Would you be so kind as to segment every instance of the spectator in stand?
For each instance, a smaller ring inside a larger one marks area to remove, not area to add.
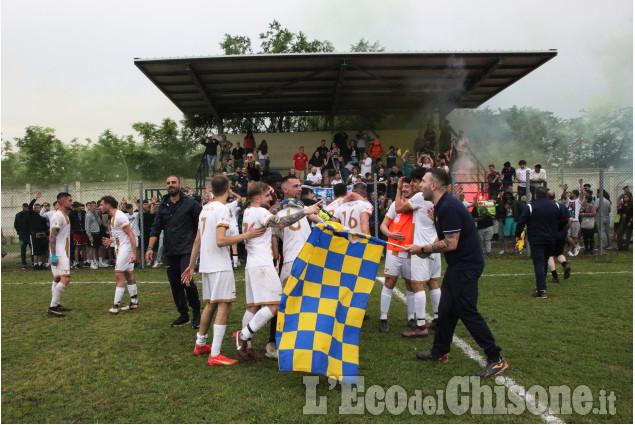
[[[307,183],[314,186],[321,185],[322,181],[322,176],[319,171],[319,168],[315,166],[312,166],[311,171],[307,176]]]
[[[262,172],[268,172],[269,166],[269,159],[270,157],[268,151],[268,146],[266,140],[263,139],[257,149],[258,161],[261,167]]]
[[[304,180],[306,176],[307,164],[309,160],[308,156],[304,153],[304,146],[300,146],[298,153],[294,154],[293,161],[294,166],[295,174],[301,181],[305,181]]]
[[[519,201],[523,195],[527,195],[527,173],[528,169],[525,160],[520,160],[518,164],[519,168],[516,171],[516,180],[518,183],[517,193]]]
[[[445,120],[440,130],[439,139],[439,152],[445,152],[450,150],[450,144],[452,140],[452,136],[458,136],[454,129],[451,126],[449,120]]]
[[[250,131],[249,130],[244,138],[244,146],[245,152],[246,154],[253,153],[255,148],[255,138],[252,132]]]
[[[442,152],[440,154],[439,159],[445,159],[447,164],[451,165],[455,162],[458,157],[458,153],[454,142],[450,142],[450,148],[448,151]]]
[[[336,145],[340,151],[342,154],[347,145],[347,141],[349,136],[347,134],[344,130],[343,128],[340,128],[336,134],[334,136],[333,141]]]
[[[327,140],[323,139],[320,141],[320,145],[316,150],[319,154],[320,159],[322,160],[326,158],[327,152],[329,152],[329,148],[327,147],[326,146],[326,141]]]
[[[546,187],[546,170],[542,169],[540,164],[536,164],[534,169],[530,171],[530,189],[532,197],[532,201],[535,197],[535,191],[537,187]]]
[[[234,165],[232,160],[231,158],[227,160],[223,169],[224,172],[229,175],[233,174],[235,171]]]
[[[41,197],[41,193],[39,191],[34,199],[30,203],[28,209],[28,226],[30,233],[30,241],[32,252],[33,270],[42,270],[48,267],[47,261],[48,255],[48,233],[49,235],[47,219],[40,215],[41,205],[35,201]]]
[[[584,201],[582,203],[580,211],[580,227],[582,232],[585,250],[583,255],[588,255],[593,254],[594,246],[594,235],[596,211],[593,202],[592,196],[587,193],[584,197]]]
[[[245,173],[247,178],[249,182],[258,181],[261,179],[262,169],[260,163],[256,161],[253,153],[248,153],[246,156],[247,162],[246,160]]]
[[[381,159],[374,163],[374,164],[372,168],[371,174],[373,174],[373,175],[378,173],[380,168],[385,168],[382,163]]]
[[[455,142],[454,143],[457,153],[458,157],[466,156],[469,148],[469,140],[464,134],[463,130],[460,130],[457,138]]]
[[[323,180],[323,184],[327,186],[330,185],[331,180],[334,178],[336,167],[330,151],[327,151],[326,156],[323,160],[322,171],[321,169]]]
[[[417,165],[422,168],[426,168],[427,169],[432,168],[434,167],[434,163],[432,159],[428,154],[424,153],[422,153],[418,159]]]
[[[87,212],[85,218],[85,228],[88,239],[88,256],[90,263],[90,269],[98,269],[98,263],[97,259],[99,252],[99,248],[102,243],[100,235],[100,221],[97,212],[97,206],[95,201],[91,201],[86,203]]]
[[[388,176],[389,180],[389,186],[387,196],[394,201],[396,195],[398,183],[400,178],[403,177],[403,173],[398,169],[397,165],[394,165]]]
[[[28,244],[31,248],[30,237],[30,233],[28,225],[29,207],[29,203],[22,203],[22,211],[18,212],[15,217],[14,222],[14,228],[17,232],[20,245],[20,251],[22,263],[22,267],[25,271],[28,267],[26,257],[26,247]]]
[[[446,164],[446,160],[445,159],[441,159],[439,163],[439,164],[438,168],[443,169],[446,173],[450,173],[450,169],[449,168]]]
[[[243,167],[244,163],[244,161],[245,149],[240,146],[240,142],[238,140],[236,143],[236,147],[232,150],[233,162],[235,167]]]
[[[246,168],[240,169],[239,167],[236,171],[236,189],[234,190],[239,196],[243,198],[247,196],[247,190],[249,181],[245,173]]]
[[[378,171],[377,176],[377,192],[380,197],[386,194],[388,185],[388,176],[385,172],[385,170],[382,166]]]
[[[345,160],[345,162],[354,165],[358,164],[359,160],[356,140],[351,140],[349,143],[348,148],[344,154]]]
[[[346,184],[349,185],[353,184],[353,185],[357,183],[362,182],[362,176],[360,175],[358,167],[354,166],[351,174],[348,178]]]
[[[361,162],[361,168],[360,172],[362,176],[364,176],[368,173],[372,173],[372,163],[373,161],[370,156],[368,152],[364,152],[362,161]]]
[[[330,151],[331,157],[333,161],[335,169],[337,170],[341,169],[340,168],[341,150],[337,143],[335,142],[334,141],[331,145],[331,149]]]
[[[320,152],[316,150],[313,155],[308,161],[308,165],[312,167],[317,167],[321,169],[323,165],[323,161],[321,157]]]
[[[204,138],[200,143],[205,146],[205,156],[206,156],[210,173],[210,176],[213,176],[215,172],[215,165],[218,152],[218,148],[220,144],[218,140],[213,138],[212,136],[207,136],[209,137]]]
[[[296,175],[296,171],[295,167],[291,167],[289,170],[288,176],[293,176],[291,177],[299,178],[297,174]]]
[[[375,138],[373,143],[371,145],[368,150],[369,156],[371,157],[372,161],[376,161],[382,158],[385,153],[385,151],[378,138]]]
[[[513,185],[513,183],[516,173],[516,168],[512,167],[509,161],[504,163],[504,168],[500,171],[502,186],[502,190],[511,189]]]
[[[325,199],[325,206],[326,206],[330,205],[333,201],[332,197],[327,195]]]
[[[355,138],[356,142],[356,151],[358,160],[361,158],[363,153],[366,152],[366,143],[367,137],[363,130],[360,130],[357,134]]]
[[[418,158],[419,157],[421,153],[427,152],[428,151],[427,146],[427,142],[425,138],[425,135],[423,130],[419,130],[413,144],[413,150],[416,154]]]
[[[591,184],[589,183],[585,183],[583,186],[584,192],[590,194],[592,197],[593,202],[595,202],[596,199],[591,188]]]
[[[403,170],[404,176],[409,176],[412,171],[415,167],[414,158],[414,154],[410,153],[409,149],[406,149],[404,153],[401,158],[402,158],[403,162]]]
[[[599,235],[599,241],[604,249],[610,249],[610,244],[609,231],[610,223],[611,205],[610,196],[605,189],[601,195],[600,189],[597,189],[597,197],[594,203],[596,210],[596,221],[598,224],[598,232],[602,234]]]
[[[425,151],[433,151],[435,150],[436,140],[436,133],[433,129],[431,124],[429,123],[425,131],[424,136],[425,141],[424,148]]]
[[[397,165],[397,156],[398,156],[394,146],[390,146],[389,149],[388,153],[386,155],[386,168],[391,169],[393,165]]]
[[[633,200],[631,192],[625,192],[622,196],[622,202],[618,210],[620,218],[617,230],[617,245],[618,251],[624,251],[628,250],[632,234],[633,222]]]
[[[85,216],[84,205],[78,202],[74,202],[68,216],[71,225],[72,239],[74,242],[74,261],[72,264],[72,268],[79,268],[81,265],[81,258],[84,258],[84,266],[89,266],[90,264],[87,260],[87,245],[88,239],[86,235],[84,226],[85,224]]]
[[[231,154],[229,142],[230,143],[228,140],[226,144],[222,144],[221,149],[220,155],[221,165],[221,169],[225,169],[227,162],[231,160]]]
[[[331,183],[332,186],[334,186],[337,184],[344,183],[344,181],[342,179],[341,174],[340,172],[336,172],[335,175],[335,177]]]
[[[491,163],[488,168],[489,168],[489,172],[487,176],[488,190],[488,200],[497,200],[500,189],[500,183],[501,175],[495,170],[495,166]]]

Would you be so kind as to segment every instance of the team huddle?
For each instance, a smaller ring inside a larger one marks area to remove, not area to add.
[[[298,201],[302,190],[300,180],[294,176],[286,176],[281,183],[283,198],[279,203],[272,187],[262,182],[252,182],[248,188],[246,207],[242,214],[242,233],[238,226],[237,201],[228,203],[231,192],[227,177],[219,175],[212,179],[207,204],[192,210],[198,215],[196,236],[191,249],[180,266],[169,267],[168,275],[180,316],[171,326],[189,323],[185,301],[180,299],[182,290],[175,287],[171,275],[177,272],[178,283],[189,287],[196,300],[187,299],[196,318],[191,326],[197,330],[194,355],[209,354],[208,365],[235,365],[239,361],[223,355],[221,351],[231,309],[237,294],[230,247],[244,241],[248,255],[245,267],[245,311],[242,318],[242,328],[232,333],[239,357],[244,361],[260,361],[264,359],[253,348],[251,342],[254,334],[270,323],[270,339],[265,348],[265,357],[277,358],[275,332],[278,307],[294,261],[298,256],[311,232],[311,223],[322,222],[326,212],[332,221],[340,222],[352,232],[369,234],[369,220],[374,208],[366,198],[366,184],[357,182],[350,193],[344,183],[334,186],[334,199],[324,212],[320,201],[308,207]],[[484,264],[481,251],[474,248],[478,241],[470,214],[460,202],[447,193],[449,178],[443,170],[417,170],[399,180],[396,197],[381,225],[381,231],[388,239],[385,267],[385,282],[381,292],[379,330],[388,334],[388,313],[394,288],[400,274],[407,284],[408,329],[400,334],[404,337],[422,337],[429,334],[429,327],[436,330],[433,351],[416,354],[419,359],[447,362],[447,354],[457,320],[461,318],[488,357],[488,364],[480,376],[493,376],[505,370],[507,366],[483,318],[476,309],[477,283]],[[114,245],[117,256],[115,271],[116,285],[112,313],[139,308],[136,282],[133,275],[136,241],[127,216],[117,209],[117,202],[111,195],[100,199],[99,209],[110,216],[109,237],[103,239],[104,246]],[[54,277],[49,314],[61,316],[72,309],[61,306],[60,299],[70,280],[69,253],[69,221],[66,213],[72,204],[71,194],[58,194],[58,209],[51,221],[51,264]],[[198,294],[193,280],[197,261],[202,278],[204,308],[201,315],[198,305]],[[443,281],[448,295],[442,296],[438,281],[441,276],[441,251],[449,264]],[[167,183],[170,196],[180,195],[180,182],[176,176],[170,176]],[[426,284],[429,288],[433,317],[428,328],[426,324]],[[120,307],[126,284],[130,298],[129,306]],[[153,236],[162,225],[158,217],[153,224]],[[156,236],[151,238],[147,257],[152,254]],[[211,346],[206,342],[214,318]],[[276,271],[280,242],[282,261]],[[170,217],[176,210],[167,210]],[[470,287],[470,294],[461,292]]]

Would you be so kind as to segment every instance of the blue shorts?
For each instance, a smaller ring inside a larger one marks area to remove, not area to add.
[[[513,236],[515,235],[516,227],[516,223],[512,217],[507,217],[506,219],[505,217],[504,230],[504,235],[507,236]]]

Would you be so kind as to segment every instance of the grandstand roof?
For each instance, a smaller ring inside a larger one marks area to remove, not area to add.
[[[385,112],[411,111],[415,108],[430,108],[448,113],[455,108],[476,108],[557,55],[557,50],[510,52],[346,53],[261,54],[149,59],[135,58],[134,64],[184,113],[211,113],[217,118],[245,117],[278,113],[290,113],[294,115],[321,115],[334,116],[368,111]]]

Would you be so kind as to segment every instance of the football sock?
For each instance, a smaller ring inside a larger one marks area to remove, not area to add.
[[[440,301],[441,295],[441,291],[440,287],[435,289],[430,289],[430,299],[435,319],[438,318],[438,308]]]
[[[415,310],[417,318],[417,326],[425,326],[425,316],[426,298],[426,294],[425,290],[421,290],[421,291],[414,293],[414,298]]]
[[[200,335],[197,331],[196,338],[196,345],[203,346],[205,346],[208,335],[207,334],[203,335]]]
[[[254,316],[255,314],[247,310],[246,310],[242,320],[242,327],[245,328],[249,323]],[[248,347],[251,348],[251,342],[249,339],[248,343]]]
[[[52,282],[51,292],[53,296],[54,294],[55,288],[58,282],[57,283],[54,279]]]
[[[241,332],[241,338],[246,341],[252,338],[253,334],[263,327],[266,323],[274,317],[270,309],[266,306],[264,306],[256,313],[249,323]]]
[[[219,355],[221,350],[222,342],[226,329],[226,325],[219,325],[213,324],[213,338],[211,348],[211,357],[215,357]]]
[[[55,287],[52,297],[50,305],[50,307],[55,307],[60,304],[60,300],[64,291],[66,287],[65,285],[60,282],[58,282]]]
[[[415,315],[414,293],[414,292],[410,291],[406,291],[407,310],[408,312],[408,320],[414,319]]]
[[[393,289],[390,289],[385,286],[382,289],[380,303],[380,320],[387,320],[387,317],[392,297]]]
[[[137,288],[136,281],[133,277],[133,279],[127,282],[127,286],[129,294],[132,300],[134,297],[136,300],[137,292]]]
[[[115,291],[114,302],[115,305],[119,305],[123,296],[125,289],[124,287],[116,287]]]
[[[236,268],[238,265],[238,256],[236,255],[232,255],[233,264]]]
[[[557,278],[558,276],[557,270],[552,270],[551,273],[553,278]]]
[[[565,261],[562,263],[563,269],[566,269],[568,267],[568,263],[569,262]]]

